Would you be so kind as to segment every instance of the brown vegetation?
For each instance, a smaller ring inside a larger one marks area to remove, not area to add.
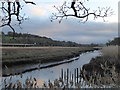
[[[120,63],[119,58],[120,56],[118,52],[118,47],[120,46],[110,46],[106,47],[103,47],[102,52],[102,56],[98,56],[98,57],[92,59],[89,63],[84,65],[82,69],[82,72],[81,72],[84,79],[84,76],[86,76],[87,80],[90,80],[90,77],[94,77],[95,80],[98,76],[100,76],[99,82],[100,80],[101,82],[99,83],[104,84],[108,84],[110,86],[111,84],[120,86],[120,78],[119,74],[120,76],[120,70],[119,72],[120,68]]]
[[[18,65],[22,64],[37,63],[43,63],[54,62],[70,58],[77,56],[81,53],[84,52],[94,50],[94,48],[92,47],[2,47],[2,57],[3,55],[2,59],[3,67],[6,66]]]

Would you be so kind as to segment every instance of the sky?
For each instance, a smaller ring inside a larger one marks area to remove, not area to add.
[[[57,20],[52,22],[50,21],[50,17],[52,14],[52,13],[56,12],[56,9],[52,6],[58,6],[62,5],[65,1],[70,5],[71,0],[30,0],[33,1],[37,4],[36,5],[24,4],[21,14],[25,14],[26,17],[28,17],[30,18],[22,23],[21,28],[18,26],[14,26],[17,32],[34,34],[37,35],[41,36],[45,36],[54,39],[52,40],[68,41],[72,41],[83,44],[97,43],[98,44],[104,44],[110,40],[111,40],[118,36],[118,1],[120,0],[90,0],[85,2],[86,7],[89,8],[90,8],[91,12],[93,10],[97,10],[99,6],[100,7],[110,7],[113,9],[114,13],[115,14],[111,16],[106,18],[104,23],[102,19],[93,20],[92,16],[91,18],[90,16],[89,19],[86,23],[83,23],[79,22],[80,20],[76,18],[70,17],[67,19],[62,20],[62,21],[60,24]],[[4,26],[3,31],[10,31],[10,29],[9,27],[5,27]]]

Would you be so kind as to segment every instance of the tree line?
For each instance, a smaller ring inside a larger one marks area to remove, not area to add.
[[[120,47],[120,37],[115,37],[117,38],[112,39],[114,40],[108,41],[109,42],[105,44],[108,45],[119,45]]]
[[[3,31],[2,34],[2,43],[6,43],[19,44],[34,44],[36,46],[58,46],[73,47],[77,47],[82,45],[75,42],[69,41],[62,41],[52,40],[52,39],[47,37],[43,37],[36,35],[24,33],[14,33],[14,37],[15,36],[13,40],[13,32],[8,32],[6,35]]]

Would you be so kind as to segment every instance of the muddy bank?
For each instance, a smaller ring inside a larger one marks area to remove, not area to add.
[[[70,59],[57,62],[45,64],[30,64],[32,65],[28,64],[27,66],[25,65],[19,66],[19,67],[14,67],[14,68],[17,68],[15,69],[17,70],[13,69],[13,71],[10,70],[9,72],[9,70],[10,68],[13,68],[13,67],[10,67],[9,69],[7,69],[5,68],[2,73],[3,78],[4,77],[18,75],[23,74],[27,72],[30,72],[36,70],[40,70],[41,69],[53,67],[59,65],[72,62],[79,59],[79,57],[74,57],[76,58],[72,58]],[[17,69],[19,68],[19,70]],[[23,67],[24,67],[24,68],[23,69]]]

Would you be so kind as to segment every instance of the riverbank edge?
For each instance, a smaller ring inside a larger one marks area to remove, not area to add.
[[[3,74],[2,72],[2,77],[6,77],[15,75],[19,75],[27,72],[33,71],[39,69],[47,68],[56,66],[62,64],[73,62],[74,60],[70,58],[78,57],[80,54],[93,51],[102,49],[100,48],[94,48],[90,50],[85,50],[76,54],[74,54],[71,56],[64,57],[64,59],[60,59],[60,57],[58,62],[60,62],[60,63],[53,64],[46,66],[40,67],[30,68],[18,73],[17,73],[12,74],[14,73],[7,74]],[[61,62],[60,61],[66,60],[67,59],[71,59],[71,60],[63,62]],[[39,64],[37,62],[33,64]],[[77,60],[79,58],[74,59]],[[31,61],[29,64],[32,63]],[[52,62],[47,62],[50,63]],[[18,62],[17,64],[19,64]],[[27,64],[28,64],[28,63],[27,62]]]

